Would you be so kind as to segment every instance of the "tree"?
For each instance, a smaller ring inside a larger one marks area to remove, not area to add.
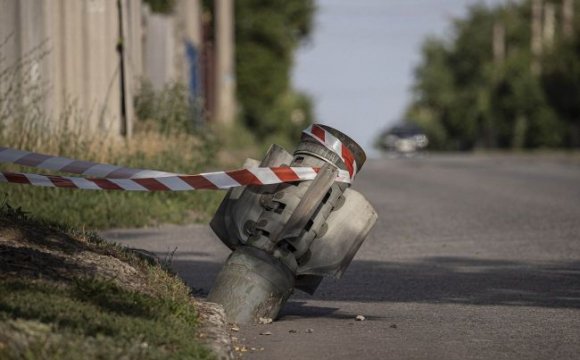
[[[291,88],[290,75],[294,53],[300,44],[308,40],[312,30],[312,23],[315,7],[313,0],[246,0],[235,2],[236,70],[238,98],[242,106],[242,121],[260,137],[273,134],[285,134],[298,133],[301,128],[311,121],[311,103],[306,95],[297,93]]]
[[[540,52],[538,48],[538,32],[532,33],[532,0],[522,2],[493,7],[478,5],[470,8],[466,18],[454,20],[452,35],[445,39],[427,38],[422,49],[423,60],[415,72],[414,98],[408,108],[407,115],[408,120],[422,126],[432,140],[431,144],[440,149],[467,150],[477,147],[496,148],[530,148],[567,146],[580,147],[580,46],[578,6],[570,16],[570,7],[560,13],[575,21],[559,29],[545,27]],[[555,24],[555,10],[561,7],[562,0],[546,0],[543,5],[551,11],[542,10],[546,17],[543,22]]]
[[[548,54],[545,62],[544,71],[542,78],[542,84],[545,88],[548,100],[550,104],[560,118],[564,120],[568,129],[566,140],[566,145],[577,148],[580,147],[580,35],[579,37],[580,28],[579,21],[576,21],[574,28],[573,36],[569,38],[562,37],[557,50]],[[578,15],[576,19],[580,18]]]

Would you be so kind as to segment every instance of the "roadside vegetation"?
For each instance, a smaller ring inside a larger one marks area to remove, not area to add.
[[[447,37],[430,37],[423,44],[422,61],[415,71],[414,96],[405,116],[406,121],[419,125],[429,138],[429,148],[435,150],[501,149],[508,150],[550,148],[580,148],[580,44],[580,7],[576,0],[546,0],[542,1],[522,0],[490,6],[483,4],[472,5],[464,18],[454,19]]]
[[[235,62],[238,98],[241,105],[240,122],[252,130],[256,135],[267,143],[276,142],[284,146],[294,143],[299,140],[301,131],[313,121],[312,100],[308,95],[293,88],[291,82],[291,72],[294,61],[294,55],[298,47],[308,42],[313,30],[313,20],[316,9],[315,0],[296,0],[292,1],[278,0],[264,1],[256,0],[234,1],[236,19],[235,24],[236,43]],[[206,1],[211,9],[211,1]]]
[[[90,131],[82,127],[83,121],[75,103],[71,101],[66,111],[55,118],[43,111],[42,103],[47,93],[46,87],[30,80],[32,64],[46,54],[40,46],[15,64],[3,64],[0,75],[0,146],[89,161],[187,174],[240,166],[246,156],[256,156],[259,147],[252,144],[253,138],[246,129],[234,135],[232,131],[218,131],[205,124],[198,104],[190,101],[186,88],[179,84],[169,84],[161,91],[153,91],[147,83],[143,83],[135,100],[136,112],[139,118],[134,130],[134,136],[128,139],[109,136],[105,132]],[[56,221],[79,228],[102,229],[117,227],[131,227],[154,226],[166,223],[180,224],[207,221],[216,209],[224,193],[220,191],[197,191],[174,193],[140,193],[101,191],[83,191],[67,189],[44,188],[11,184],[0,184],[0,199],[48,221]],[[43,170],[13,165],[1,164],[4,171],[39,173],[51,173]],[[230,147],[222,146],[230,142],[234,145]]]
[[[196,133],[173,128],[164,128],[165,124],[149,120],[139,125],[131,139],[115,139],[91,132],[87,133],[67,126],[75,115],[73,111],[63,116],[61,129],[57,130],[44,126],[45,122],[26,112],[19,113],[20,118],[12,124],[5,126],[0,134],[0,142],[2,146],[89,161],[188,174],[193,174],[217,166],[216,155],[217,139],[212,139],[203,129]],[[71,226],[93,228],[152,226],[163,223],[182,223],[205,221],[216,208],[223,193],[214,191],[204,191],[181,193],[141,193],[98,191],[85,191],[4,184],[0,184],[0,196],[13,205],[31,211],[36,215],[50,221],[61,221]],[[4,171],[47,173],[46,171],[14,165],[3,165]],[[173,116],[179,109],[172,107]],[[165,104],[169,108],[176,104]]]
[[[0,358],[4,360],[26,359],[30,360],[99,359],[209,359],[213,356],[198,340],[202,335],[197,332],[198,322],[195,304],[189,289],[183,282],[150,259],[144,259],[129,251],[100,239],[95,233],[73,231],[61,226],[29,218],[21,211],[4,204],[0,210]]]

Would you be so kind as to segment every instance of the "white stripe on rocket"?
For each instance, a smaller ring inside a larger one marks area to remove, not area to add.
[[[339,170],[339,172],[337,175],[336,181],[341,182],[347,183],[351,183],[351,177],[350,173],[346,170]]]
[[[328,147],[336,153],[340,158],[344,160],[343,158],[342,149],[342,142],[337,138],[329,132],[325,131],[325,140],[327,147]]]

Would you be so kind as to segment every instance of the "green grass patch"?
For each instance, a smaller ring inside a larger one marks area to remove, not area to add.
[[[92,233],[69,230],[64,226],[30,218],[20,210],[5,205],[0,210],[0,360],[71,359],[210,359],[213,355],[198,341],[196,308],[188,288],[182,281],[162,267],[151,263],[118,245],[109,243]]]
[[[93,279],[79,279],[69,287],[52,284],[11,281],[0,283],[0,322],[0,358],[8,360],[15,359],[183,359],[209,359],[211,354],[196,341],[196,320],[195,309],[188,302],[148,295],[135,291],[127,291],[110,282]]]
[[[10,203],[49,221],[63,222],[72,227],[83,227],[93,229],[105,229],[119,227],[136,227],[155,226],[166,223],[183,224],[198,222],[207,222],[215,211],[224,195],[222,191],[209,191],[170,193],[139,193],[71,190],[67,189],[39,188],[10,184],[0,184],[0,190]]]
[[[151,192],[98,191],[48,188],[2,183],[0,187],[0,199],[44,219],[79,228],[106,229],[116,227],[134,227],[155,226],[165,223],[183,224],[197,222],[207,222],[215,211],[224,195],[223,191]],[[7,137],[0,136],[3,146],[90,161],[100,162],[130,167],[159,170],[187,174],[194,174],[217,167],[215,154],[217,150],[211,139],[206,139],[196,135],[171,133],[165,134],[154,131],[145,130],[129,140],[119,139],[115,142],[100,141],[96,138],[71,140],[68,136],[57,139],[41,137],[38,143],[30,141],[20,145],[15,137],[12,141]],[[46,171],[27,167],[3,164],[2,170],[7,171],[36,173],[51,173]],[[68,143],[70,147],[64,147],[63,143]],[[59,174],[69,176],[76,176],[69,174]]]

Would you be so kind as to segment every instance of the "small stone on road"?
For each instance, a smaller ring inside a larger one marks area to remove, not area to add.
[[[259,319],[259,323],[262,324],[270,324],[274,321],[270,318],[264,318],[260,317]]]

